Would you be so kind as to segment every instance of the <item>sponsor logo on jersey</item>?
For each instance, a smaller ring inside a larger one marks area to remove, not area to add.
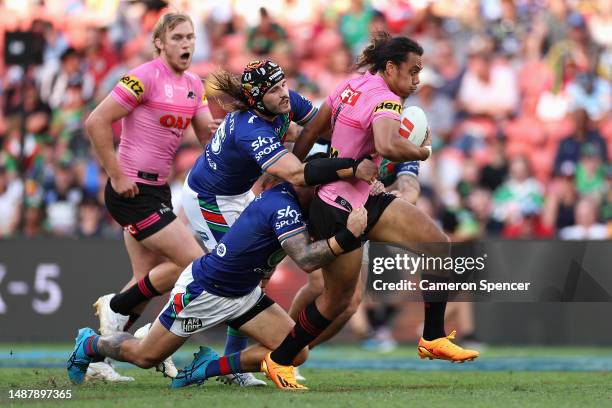
[[[216,252],[219,257],[223,257],[226,253],[227,249],[225,245],[225,244],[222,243],[216,246]]]
[[[281,220],[275,223],[275,228],[280,229],[284,227],[293,225],[301,222],[301,212],[300,212],[288,205],[284,208],[277,211],[277,220]]]
[[[130,75],[126,75],[120,80],[119,84],[133,95],[139,100],[143,94],[145,89],[143,84],[136,76]]]
[[[399,102],[393,101],[383,101],[376,106],[374,110],[374,113],[387,111],[385,112],[394,112],[400,115],[401,115],[402,111],[402,106]]]
[[[359,91],[353,90],[350,85],[346,85],[348,86],[341,92],[340,96],[342,103],[354,106],[358,100],[361,94],[361,92]]]
[[[274,142],[274,138],[272,137],[261,137],[259,136],[258,138],[251,143],[251,147],[255,150],[259,150],[262,146],[270,144]]]
[[[191,118],[187,117],[188,118],[178,115],[177,116],[169,114],[167,114],[159,118],[159,123],[163,126],[167,128],[181,129],[185,129],[189,126],[191,122]]]
[[[195,99],[195,93],[193,91],[189,91],[187,95],[187,98],[190,99]],[[202,102],[206,101],[205,100],[205,97],[203,95]]]
[[[199,329],[202,328],[202,323],[201,319],[192,317],[186,319],[182,321],[182,328],[184,332],[189,333],[194,332]]]
[[[407,118],[403,118],[401,124],[399,131],[400,136],[405,137],[403,138],[408,138],[412,132],[414,128],[414,124]]]
[[[281,147],[281,145],[280,141],[278,141],[266,147],[262,150],[261,150],[256,154],[255,158],[257,161],[261,159],[264,156],[271,153],[277,149]]]

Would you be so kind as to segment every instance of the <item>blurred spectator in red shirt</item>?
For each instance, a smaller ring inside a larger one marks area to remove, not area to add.
[[[118,62],[115,51],[111,47],[107,38],[107,29],[100,27],[88,27],[85,34],[84,59],[87,72],[92,75],[96,88],[104,77]]]

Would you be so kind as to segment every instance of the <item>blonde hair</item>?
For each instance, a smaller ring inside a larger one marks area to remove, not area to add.
[[[152,32],[152,41],[154,49],[154,55],[159,56],[161,50],[156,46],[155,42],[158,38],[163,42],[163,37],[166,32],[174,29],[175,27],[184,22],[189,22],[193,28],[194,26],[193,22],[189,16],[183,13],[177,12],[171,12],[165,14],[161,16],[155,25]]]

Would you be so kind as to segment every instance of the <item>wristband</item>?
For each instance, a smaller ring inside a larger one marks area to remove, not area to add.
[[[306,163],[304,169],[304,178],[307,185],[312,186],[329,183],[340,179],[337,173],[338,170],[351,169],[355,172],[355,160],[348,158],[322,158],[320,159],[314,159]]]
[[[360,247],[361,245],[361,241],[360,237],[355,237],[351,231],[345,227],[336,233],[334,237],[341,248],[343,249],[344,253],[350,252]]]

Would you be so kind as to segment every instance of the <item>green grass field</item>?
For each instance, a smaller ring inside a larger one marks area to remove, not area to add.
[[[30,346],[9,347],[0,345],[0,406],[21,406],[26,405],[47,406],[70,405],[77,407],[145,407],[172,406],[239,408],[244,407],[295,408],[318,407],[492,407],[597,407],[612,406],[612,350],[596,348],[488,348],[477,363],[455,364],[417,360],[413,348],[402,348],[392,353],[383,355],[372,352],[365,352],[356,347],[330,346],[314,350],[308,368],[302,370],[310,390],[305,392],[282,392],[272,387],[253,389],[240,389],[211,381],[202,386],[176,390],[168,389],[169,381],[153,371],[136,369],[126,365],[119,366],[120,373],[135,377],[136,381],[128,383],[114,383],[94,382],[75,387],[67,379],[62,360],[69,351],[68,345]],[[73,394],[71,400],[9,400],[10,389],[71,389]],[[189,360],[189,354],[182,352],[176,357],[179,363]],[[566,371],[554,371],[559,366]]]

